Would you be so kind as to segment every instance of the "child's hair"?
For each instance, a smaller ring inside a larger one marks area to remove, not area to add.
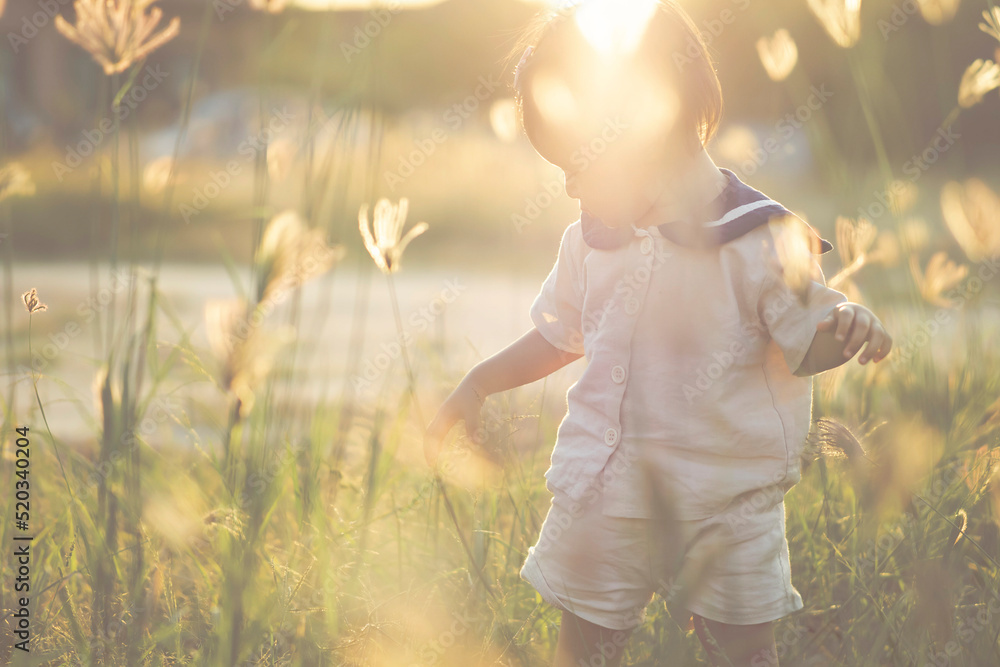
[[[569,92],[589,110],[608,109],[609,103],[617,108],[641,112],[640,106],[649,106],[651,81],[669,92],[676,105],[667,128],[656,128],[657,133],[635,138],[649,150],[650,142],[664,141],[666,132],[694,152],[705,146],[715,133],[721,119],[723,103],[721,89],[707,46],[691,19],[675,0],[656,0],[645,29],[633,51],[616,60],[610,59],[589,42],[575,19],[582,5],[559,10],[542,11],[526,30],[509,56],[508,64],[518,62],[527,47],[533,47],[530,55],[517,70],[514,98],[518,120],[534,146],[548,159],[550,154],[565,156],[569,150],[589,140],[602,123],[598,118],[589,118],[588,132],[575,132],[566,124],[547,120],[534,95],[539,76],[559,81],[561,93]]]

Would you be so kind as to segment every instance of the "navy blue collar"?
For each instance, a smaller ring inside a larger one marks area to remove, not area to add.
[[[705,248],[721,245],[741,236],[774,218],[786,216],[797,217],[780,204],[772,200],[762,193],[744,183],[730,170],[721,167],[720,171],[728,178],[728,183],[719,196],[705,207],[706,211],[723,211],[723,217],[713,221],[702,221],[700,216],[694,221],[676,220],[657,225],[661,235],[678,245],[693,248]],[[630,225],[611,229],[598,218],[586,212],[581,212],[581,223],[584,240],[592,249],[611,250],[628,244],[634,233]],[[815,229],[803,220],[799,219],[810,233],[811,251],[815,254],[823,254],[833,249],[832,244],[819,236]]]

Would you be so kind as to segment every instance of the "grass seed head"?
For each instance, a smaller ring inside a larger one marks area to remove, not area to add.
[[[29,314],[49,310],[46,304],[40,302],[38,298],[36,288],[32,288],[21,295],[25,306]]]
[[[416,223],[404,236],[402,232],[408,210],[408,199],[404,197],[395,206],[386,198],[379,199],[376,204],[371,225],[375,233],[369,228],[367,203],[362,205],[359,211],[359,228],[366,248],[380,270],[386,274],[397,271],[403,253],[408,244],[417,236],[425,232],[429,225],[425,222]]]
[[[964,72],[959,86],[958,101],[959,106],[963,108],[969,108],[979,103],[985,95],[1000,86],[1000,66],[990,60],[976,59]]]
[[[156,0],[76,0],[74,7],[76,14],[76,25],[71,24],[61,16],[55,16],[56,29],[68,39],[87,51],[103,68],[105,74],[109,76],[126,71],[133,63],[141,60],[179,34],[181,20],[175,16],[160,33],[153,34],[162,17],[162,11],[159,7],[149,8]]]
[[[861,0],[808,0],[809,7],[831,37],[837,45],[843,48],[850,48],[854,46],[860,37],[860,10]]]

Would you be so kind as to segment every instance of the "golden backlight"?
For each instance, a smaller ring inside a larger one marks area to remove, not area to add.
[[[594,48],[607,55],[628,55],[634,52],[641,41],[649,22],[658,7],[656,0],[592,0],[582,3],[574,17],[583,35]]]

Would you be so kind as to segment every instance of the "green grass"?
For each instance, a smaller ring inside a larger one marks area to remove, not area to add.
[[[376,406],[328,400],[308,409],[294,404],[294,380],[283,356],[246,418],[184,410],[184,395],[213,376],[183,335],[168,341],[155,331],[148,340],[148,359],[158,349],[156,367],[135,400],[135,424],[150,416],[158,399],[166,406],[155,430],[140,436],[137,447],[110,469],[102,505],[99,485],[87,485],[100,462],[50,442],[34,406],[23,406],[13,423],[31,426],[34,522],[33,609],[36,636],[33,655],[54,665],[93,661],[99,664],[321,664],[402,665],[545,664],[557,637],[560,615],[517,576],[527,549],[535,540],[550,499],[542,478],[563,401],[559,390],[539,384],[488,399],[488,421],[507,464],[500,470],[454,448],[444,478],[459,523],[456,528],[422,459],[420,433],[399,367]],[[1000,394],[1000,357],[986,343],[997,335],[993,329],[961,328],[968,351],[940,366],[923,347],[906,363],[862,369],[852,362],[819,378],[817,416],[844,422],[862,437],[874,464],[857,468],[844,459],[808,461],[802,481],[785,497],[793,579],[807,607],[775,626],[783,664],[895,665],[932,664],[925,656],[959,648],[948,664],[974,666],[996,660],[1000,616],[985,612],[997,588],[999,490],[983,458],[1000,444],[996,399]],[[658,595],[628,645],[626,664],[693,664],[703,653],[694,634],[681,631]],[[433,409],[438,387],[455,382],[446,358],[421,341],[413,353],[414,374],[424,409]],[[104,406],[121,417],[122,385],[112,382]],[[78,505],[71,502],[55,453],[61,453]],[[163,432],[188,435],[196,447],[162,440]],[[458,529],[470,546],[474,565],[461,547]],[[822,398],[832,382],[839,383],[833,400]],[[223,455],[227,429],[232,431],[230,456]],[[180,379],[170,391],[156,377]],[[5,466],[4,482],[10,489],[12,466]],[[490,593],[472,568],[482,568]],[[933,340],[946,350],[959,341]]]

